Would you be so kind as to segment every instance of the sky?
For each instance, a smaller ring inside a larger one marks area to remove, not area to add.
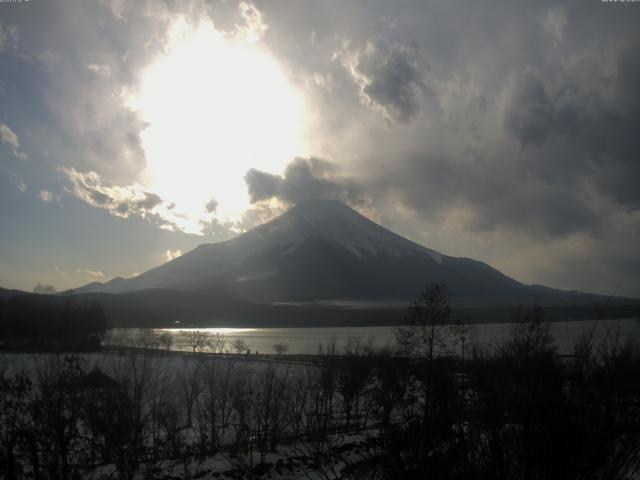
[[[0,4],[0,287],[30,290],[39,282],[65,289],[118,276],[129,277],[181,255],[199,244],[226,240],[278,215],[303,198],[337,198],[395,232],[445,254],[482,260],[519,281],[572,290],[640,297],[640,3],[585,0],[567,2],[425,1],[299,1],[101,0],[33,0]]]

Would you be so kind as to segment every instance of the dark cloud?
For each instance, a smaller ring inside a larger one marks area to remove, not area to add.
[[[245,178],[252,203],[276,197],[289,204],[295,204],[306,199],[315,198],[325,198],[338,199],[351,204],[357,204],[363,201],[364,193],[361,187],[352,180],[335,173],[335,166],[329,162],[315,158],[305,159],[297,158],[288,165],[282,177],[253,169],[248,172]]]
[[[370,77],[370,83],[364,87],[363,92],[375,103],[385,107],[390,116],[405,121],[415,116],[419,108],[419,101],[418,96],[424,86],[419,65],[410,59],[408,53],[403,50],[394,50],[389,53],[375,60],[365,71],[369,71]]]
[[[514,78],[506,93],[503,123],[506,130],[518,140],[523,149],[534,149],[526,154],[528,171],[541,177],[573,177],[574,188],[580,191],[584,182],[594,185],[605,195],[628,208],[640,209],[640,197],[629,178],[638,178],[637,159],[640,155],[640,137],[635,130],[640,118],[640,104],[637,86],[640,79],[640,62],[635,55],[629,55],[630,47],[640,48],[640,41],[632,39],[616,53],[615,73],[603,79],[594,78],[586,84],[584,78],[589,73],[584,71],[586,65],[581,65],[571,70],[561,70],[545,84],[540,75],[529,69]]]
[[[205,211],[208,213],[212,213],[216,211],[218,207],[218,203],[216,199],[212,198],[205,206]]]
[[[640,188],[639,184],[640,174],[640,164],[626,166],[611,165],[600,168],[594,180],[595,184],[603,191],[608,192],[609,196],[633,212],[640,210]]]
[[[469,228],[473,230],[493,230],[505,226],[513,230],[526,231],[535,236],[541,235],[556,238],[579,232],[597,232],[601,224],[601,220],[590,204],[566,188],[523,183],[517,186],[507,197],[509,201],[500,200],[476,205],[471,204],[470,207],[475,214],[469,224]]]
[[[360,95],[364,101],[382,110],[388,120],[407,122],[418,113],[420,106],[420,97],[425,89],[424,77],[426,70],[426,66],[415,46],[409,45],[389,45],[385,42],[368,42],[363,48],[353,48],[346,46],[338,53],[338,57],[349,72],[360,91]]]
[[[144,198],[135,201],[134,205],[136,209],[145,209],[150,210],[162,203],[162,199],[156,194],[149,192],[144,192]]]
[[[517,138],[523,147],[543,142],[557,131],[556,114],[554,107],[545,90],[545,86],[535,71],[528,70],[514,79],[507,94],[503,123],[506,129]]]
[[[500,175],[495,175],[499,167],[491,168],[471,157],[462,159],[417,157],[403,162],[393,170],[388,170],[375,186],[367,186],[367,191],[371,191],[374,198],[388,196],[414,209],[417,216],[432,225],[446,222],[456,212],[464,212],[464,229],[470,232],[486,232],[505,231],[526,233],[532,239],[539,240],[565,236],[579,232],[594,232],[599,230],[602,224],[600,214],[588,196],[583,193],[576,192],[562,184],[547,183],[528,176],[521,176],[517,170],[504,165]]]
[[[215,218],[207,221],[203,220],[199,221],[202,235],[213,239],[216,241],[223,241],[231,238],[235,236],[234,227],[234,222],[224,222]]]
[[[109,204],[113,200],[110,196],[106,194],[87,186],[86,189],[87,193],[91,199],[96,205],[100,206],[104,206]]]
[[[8,49],[15,49],[17,46],[19,38],[18,28],[14,25],[6,25],[0,22],[0,51]]]
[[[283,181],[282,177],[264,172],[254,169],[250,169],[245,176],[245,182],[246,182],[251,203],[255,203],[263,200],[267,200],[276,196],[279,195]]]

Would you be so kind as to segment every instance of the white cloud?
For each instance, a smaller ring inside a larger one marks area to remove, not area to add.
[[[19,148],[19,141],[17,135],[5,124],[3,122],[0,126],[0,137],[3,143],[5,143],[12,147],[15,150]]]
[[[37,59],[44,64],[48,66],[55,65],[57,61],[58,63],[60,60],[60,56],[48,50],[46,50],[37,55],[36,56]]]
[[[543,27],[545,31],[551,35],[556,43],[562,42],[567,24],[567,17],[566,10],[562,7],[547,10],[543,19]]]
[[[27,190],[27,186],[25,182],[23,181],[21,177],[13,172],[9,171],[9,175],[11,180],[16,186],[20,192],[24,192]]]
[[[54,196],[53,192],[43,189],[38,194],[38,198],[42,201],[46,203],[50,203],[54,200]]]
[[[324,73],[318,72],[314,72],[310,78],[311,83],[317,87],[327,92],[331,92],[336,86],[336,83],[331,72]]]
[[[131,215],[137,215],[144,218],[157,211],[162,202],[161,198],[155,194],[147,191],[140,184],[134,184],[123,187],[106,185],[96,172],[89,172],[83,173],[71,168],[61,168],[73,186],[69,192],[93,206],[108,210],[112,215],[128,219]]]
[[[103,78],[110,78],[112,73],[110,68],[108,65],[100,64],[89,64],[86,68],[97,76]]]
[[[165,255],[166,261],[171,261],[181,256],[183,252],[179,249],[173,250],[168,249],[167,251],[166,249]]]
[[[105,277],[105,276],[102,272],[98,270],[78,269],[77,272],[83,274],[88,277],[95,280],[101,279]]]
[[[62,278],[67,279],[69,279],[69,275],[64,271],[57,266],[55,266],[54,269],[57,275]]]
[[[198,224],[194,227],[193,221],[189,215],[178,210],[173,202],[165,202],[160,196],[137,183],[124,186],[111,185],[106,182],[94,171],[80,172],[76,169],[63,167],[61,171],[66,175],[71,185],[64,190],[94,207],[105,209],[112,215],[122,218],[138,217],[149,220],[163,229],[195,234],[202,234]]]
[[[101,0],[100,3],[108,9],[116,19],[121,20],[124,18],[125,8],[126,10],[126,4],[125,0]]]
[[[18,137],[16,133],[7,125],[3,123],[0,123],[0,142],[7,144],[11,148],[14,155],[18,158],[23,160],[28,158],[27,155],[20,151],[20,142]]]
[[[0,21],[0,51],[5,50],[11,48],[16,48],[18,41],[18,30],[17,26],[8,26],[4,25]]]
[[[235,27],[237,28],[237,35],[250,43],[255,43],[261,40],[269,28],[269,26],[265,21],[261,12],[252,4],[244,2],[239,3],[240,13],[244,21],[244,25]]]

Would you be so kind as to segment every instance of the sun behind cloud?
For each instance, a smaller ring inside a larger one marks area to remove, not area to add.
[[[128,106],[140,114],[148,126],[141,134],[147,162],[143,183],[167,201],[175,202],[175,216],[182,216],[187,230],[197,231],[204,214],[213,215],[224,221],[237,220],[250,205],[244,178],[250,168],[280,174],[292,157],[308,155],[305,143],[303,98],[282,72],[277,62],[260,43],[259,38],[266,30],[259,15],[253,11],[242,15],[254,23],[230,33],[218,31],[210,20],[194,25],[181,18],[175,20],[171,26],[165,54],[143,72],[141,85],[138,91],[129,95]],[[217,205],[214,213],[205,208],[213,198]]]

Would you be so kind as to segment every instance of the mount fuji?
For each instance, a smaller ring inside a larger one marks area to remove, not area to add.
[[[299,316],[302,308],[316,310],[317,317],[327,317],[326,309],[331,307],[333,315],[338,310],[368,310],[401,311],[427,284],[440,283],[449,287],[453,305],[469,309],[502,307],[535,303],[546,306],[591,305],[601,302],[604,297],[520,283],[486,264],[472,259],[447,256],[411,241],[375,223],[341,202],[333,200],[308,200],[300,203],[279,217],[228,241],[202,245],[169,262],[129,279],[117,278],[105,283],[91,283],[75,290],[73,294],[91,297],[104,305],[111,317],[121,315],[127,310],[129,319],[144,311],[150,322],[176,317],[200,320],[215,318],[282,318]]]
[[[412,298],[427,283],[445,283],[454,296],[510,295],[527,292],[527,287],[485,264],[474,260],[447,256],[408,240],[375,223],[339,201],[331,200],[307,200],[294,207],[281,216],[229,241],[202,245],[169,262],[129,279],[117,278],[106,283],[93,283],[77,289],[76,293],[98,292],[118,294],[151,289],[165,289],[187,291],[212,291],[251,301],[311,301],[338,299],[359,299]]]

